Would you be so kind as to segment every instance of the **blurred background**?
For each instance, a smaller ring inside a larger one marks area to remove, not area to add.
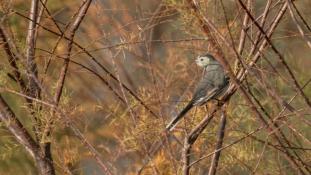
[[[152,144],[164,137],[161,133],[172,117],[189,101],[196,83],[202,75],[202,70],[193,63],[197,56],[205,53],[211,49],[206,37],[192,12],[188,8],[185,0],[94,0],[91,5],[76,34],[74,39],[87,53],[74,44],[71,54],[69,67],[59,107],[73,122],[97,151],[113,174],[136,174],[143,165]],[[64,31],[83,1],[68,1],[47,0],[46,6],[49,11],[44,11],[38,28],[35,59],[38,67],[38,75],[46,91],[53,95],[66,51],[67,40],[61,39],[51,31],[59,33],[55,23]],[[217,174],[298,174],[283,156],[277,145],[267,130],[262,129],[254,134],[230,146],[222,151]],[[53,119],[52,134],[48,139],[52,144],[52,154],[57,174],[104,174],[90,152],[61,118],[54,116],[48,106],[36,112],[43,123]],[[259,74],[268,85],[285,101],[289,101],[296,93],[286,71],[274,52],[269,47],[263,52],[269,62],[259,58],[254,72],[249,74],[243,84],[261,103],[265,110],[274,118],[284,108],[254,79],[254,74]],[[284,57],[302,87],[311,78],[311,50],[301,35],[287,10],[270,39]],[[301,149],[294,149],[300,157],[311,168],[311,153],[310,108],[299,94],[291,104],[301,115],[288,111],[283,112],[284,119],[280,120],[281,128],[292,144]],[[223,1],[224,9],[218,0],[197,1],[204,16],[213,22],[218,30],[229,40],[228,26],[236,47],[238,43],[244,14],[236,0]],[[36,166],[31,157],[0,121],[0,174],[37,174]],[[261,126],[240,92],[236,91],[228,103],[226,132],[223,145],[231,144]],[[30,0],[1,0],[1,24],[21,53],[25,52]],[[182,147],[176,141],[172,141],[156,154],[142,170],[140,174],[181,174],[182,163],[180,159]],[[200,136],[192,149],[192,161],[210,153],[214,150],[220,117],[218,113]],[[33,136],[32,127],[35,123],[22,97],[6,92],[0,92],[19,120]],[[178,125],[174,135],[182,141],[185,136],[206,114],[215,103],[199,107],[188,114],[186,118]],[[1,46],[0,53],[0,82],[2,87],[19,91],[18,85],[7,76],[10,70],[5,50]],[[311,24],[311,0],[296,0],[295,4],[308,24]],[[206,158],[191,167],[191,174],[207,174],[211,158]],[[252,2],[251,13],[257,17],[263,13],[267,0],[257,0]],[[272,6],[266,21],[268,26],[284,2],[271,0]],[[224,44],[220,45],[233,70],[236,58]],[[255,38],[258,31],[255,25],[249,25],[248,32],[250,38]],[[247,39],[242,57],[246,60],[252,43]],[[307,97],[311,98],[311,86],[307,85],[304,90]],[[20,65],[22,76],[26,76],[22,60]],[[310,40],[310,31],[303,27]],[[42,100],[48,99],[48,95],[42,95]]]

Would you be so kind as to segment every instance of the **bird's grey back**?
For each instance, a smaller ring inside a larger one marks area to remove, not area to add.
[[[204,74],[201,80],[198,84],[194,93],[193,98],[192,100],[195,102],[199,100],[200,98],[204,97],[215,88],[220,90],[221,89],[228,85],[228,80],[222,67],[217,61],[214,62],[210,64],[211,65],[206,66]]]

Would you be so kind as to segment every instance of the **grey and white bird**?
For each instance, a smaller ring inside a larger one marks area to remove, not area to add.
[[[199,66],[204,68],[204,74],[201,80],[197,85],[192,98],[190,101],[177,116],[175,116],[173,120],[167,125],[166,130],[171,131],[172,131],[177,124],[183,117],[187,112],[195,106],[200,106],[204,104],[213,99],[219,100],[217,99],[222,96],[225,93],[229,86],[229,77],[227,77],[223,68],[219,62],[210,54],[206,54],[202,56],[199,56],[196,60],[196,64]]]

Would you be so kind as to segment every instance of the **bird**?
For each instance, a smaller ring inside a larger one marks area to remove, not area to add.
[[[200,106],[207,103],[211,100],[216,100],[220,97],[225,93],[229,86],[229,78],[226,74],[222,66],[215,58],[211,53],[207,53],[204,55],[198,56],[195,61],[198,66],[204,68],[204,73],[202,78],[196,87],[191,100],[189,102],[171,121],[166,127],[166,131],[167,130],[171,132],[178,123],[185,115],[191,109],[196,106]]]

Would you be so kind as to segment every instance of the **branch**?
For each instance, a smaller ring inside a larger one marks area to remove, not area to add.
[[[69,30],[69,35],[68,39],[69,41],[67,44],[67,51],[66,56],[64,60],[63,65],[60,72],[59,78],[56,85],[56,92],[54,98],[54,100],[56,104],[56,106],[58,105],[63,88],[66,76],[67,73],[70,60],[71,52],[73,44],[74,37],[76,32],[88,9],[92,1],[93,0],[85,0],[81,6],[76,17]]]
[[[247,8],[243,3],[241,0],[238,0],[239,3],[248,15],[252,21],[262,34],[263,35],[265,39],[271,47],[271,48],[277,55],[277,57],[284,66],[287,71],[289,74],[291,79],[294,84],[294,87],[299,93],[303,98],[310,109],[311,107],[311,103],[309,99],[302,90],[302,89],[296,79],[292,71],[289,67],[284,58],[281,54],[272,43],[269,37],[265,32],[263,29],[254,18],[247,9]]]
[[[211,34],[209,27],[205,22],[197,6],[193,1],[194,0],[189,0],[187,1],[190,7],[194,12],[202,28],[203,32],[207,35],[209,39],[209,43],[214,47],[214,50],[216,57],[227,71],[230,78],[233,83],[232,90],[229,87],[229,90],[228,95],[223,98],[229,100],[231,96],[235,91],[234,89],[239,89],[242,93],[246,101],[255,115],[257,119],[261,122],[263,126],[267,126],[269,131],[273,131],[273,129],[269,125],[262,115],[257,109],[255,105],[246,91],[241,85],[240,87],[240,82],[234,74],[228,62],[225,58],[218,45],[216,41]],[[293,166],[298,168],[299,171],[304,174],[303,170],[302,169],[299,165],[294,159],[292,155],[286,149],[286,156]],[[252,16],[243,3],[239,0],[239,2],[243,4],[243,8],[250,18],[256,25],[258,27],[262,30],[259,25]],[[204,128],[201,130],[195,131],[195,129],[192,131],[197,134],[195,134],[191,136],[192,132],[189,137],[192,137],[194,138],[193,143],[195,142],[198,136],[203,130]],[[281,144],[283,143],[281,141],[275,133],[273,133],[273,137]],[[241,60],[240,56],[235,49],[234,45],[232,48],[233,49],[235,53],[237,58]],[[265,34],[265,37],[268,42],[270,41],[266,34],[262,31],[263,34]],[[300,161],[300,163],[304,164],[305,163]],[[189,146],[190,150],[191,146]],[[289,72],[291,72],[290,69]]]
[[[225,109],[223,109],[221,117],[220,126],[218,134],[217,142],[215,150],[215,154],[213,156],[211,164],[208,175],[215,175],[216,173],[217,168],[220,156],[221,150],[218,149],[220,149],[222,147],[223,143],[224,135],[225,135],[226,119]],[[218,151],[216,150],[220,150]]]
[[[215,108],[210,114],[206,115],[206,117],[193,129],[191,131],[184,139],[184,146],[182,151],[183,169],[183,175],[188,175],[190,172],[190,154],[192,146],[195,142],[199,136],[207,126],[213,118],[214,118],[215,114],[219,108]],[[217,107],[219,107],[218,105]]]
[[[267,44],[267,40],[264,40],[259,47],[256,53],[254,52],[256,51],[256,47],[259,41],[259,39],[261,32],[259,32],[257,39],[256,41],[255,39],[255,44],[253,44],[253,46],[249,54],[249,57],[255,53],[256,54],[253,57],[249,63],[248,66],[251,67],[256,63],[262,54],[263,50],[266,48]],[[285,3],[280,9],[273,21],[267,33],[267,36],[270,38],[272,35],[277,26],[285,14],[287,7]],[[237,77],[241,80],[243,80],[249,71],[246,69],[241,69]]]
[[[298,22],[298,21],[293,12],[293,10],[291,6],[292,4],[293,6],[293,2],[292,2],[288,0],[286,2],[286,3],[290,13],[290,15],[298,30],[303,38],[306,42],[310,49],[311,49],[311,41],[306,35],[301,26]]]
[[[117,81],[118,81],[116,76],[100,63],[89,51],[78,43],[74,41],[73,40],[73,44],[78,47],[81,51],[87,54],[91,59],[95,63],[110,77],[114,80]],[[151,109],[140,97],[136,95],[134,91],[132,91],[129,87],[122,83],[123,88],[140,103],[150,114],[157,118],[159,118],[157,114],[151,110]],[[45,30],[53,34],[58,36],[62,36],[62,34],[60,34],[46,27],[39,24],[37,24]],[[30,20],[29,18],[18,12],[14,12],[18,15],[21,16]],[[67,40],[69,40],[69,38],[65,36],[64,38]]]
[[[35,60],[35,56],[36,36],[36,22],[38,14],[38,6],[39,0],[32,0],[31,2],[31,6],[29,18],[28,31],[26,39],[26,63],[27,69],[28,85],[29,91],[31,96],[35,97],[39,97],[40,95],[40,90],[36,83],[34,79],[38,77],[38,73],[37,66]]]
[[[246,13],[243,20],[243,22],[242,27],[240,35],[238,49],[238,53],[241,55],[243,52],[244,47],[245,43],[246,34],[247,30],[246,32],[246,26],[248,25],[249,21],[248,15]],[[251,7],[251,0],[248,0],[247,3],[248,9],[252,8]],[[239,62],[236,62],[236,66],[237,64]]]
[[[17,65],[17,63],[18,57],[14,54],[13,50],[10,46],[8,41],[8,37],[2,25],[0,25],[0,37],[2,40],[4,49],[7,55],[9,63],[12,68],[13,73],[14,77],[15,81],[16,80],[20,87],[23,92],[26,92],[27,88],[25,83],[23,79],[22,78],[20,71]],[[30,102],[32,101],[27,101]]]
[[[49,160],[45,158],[41,151],[39,146],[23,126],[21,122],[17,119],[15,115],[8,105],[4,100],[0,94],[0,121],[2,121],[6,126],[11,133],[16,138],[18,142],[24,146],[26,150],[36,162],[38,170],[41,175],[54,175],[55,173],[53,165]]]
[[[111,174],[109,170],[103,162],[100,157],[102,157],[100,155],[93,146],[89,142],[81,132],[73,123],[71,119],[65,114],[56,106],[55,106],[54,102],[49,102],[51,101],[46,102],[36,98],[31,97],[21,93],[17,92],[13,90],[7,89],[1,89],[0,87],[0,90],[14,94],[20,96],[31,99],[48,107],[49,107],[53,110],[54,110],[58,117],[72,130],[76,137],[78,137],[90,152],[92,156],[96,159],[96,161],[100,166],[100,168],[109,175]],[[46,92],[44,88],[42,92]],[[47,94],[45,95],[50,95],[48,94]],[[1,105],[0,108],[1,110]]]
[[[188,0],[189,6],[194,10],[194,14],[197,18],[198,19],[203,31],[208,37],[207,41],[211,44],[215,44],[213,48],[217,55],[217,53],[222,55],[221,50],[218,48],[217,43],[210,34],[210,30],[209,27],[219,36],[226,46],[232,49],[234,46],[225,39],[222,35],[210,21],[206,18],[201,15],[199,10],[196,5],[192,0]],[[196,142],[195,141],[200,134],[206,127],[212,119],[219,108],[216,108],[207,116],[194,128],[189,136],[188,141],[192,140],[192,142]],[[271,26],[269,31],[269,35],[271,36],[278,23],[279,23],[285,12],[287,6],[283,6],[277,14]],[[231,86],[228,90],[228,91],[225,97],[224,95],[223,102],[227,102],[230,98],[236,91],[237,87],[235,86]],[[187,164],[187,151],[185,148],[189,149],[192,147],[187,147],[187,141],[186,143],[187,138],[185,138],[184,145],[185,143],[184,149],[183,162]],[[238,77],[240,81],[242,81],[247,73],[247,69],[246,68],[244,72],[241,68],[241,70],[237,77]],[[258,59],[259,58],[259,54],[257,54],[249,65],[249,67],[253,66]],[[157,147],[155,148],[157,149],[152,149],[152,153],[155,153],[161,149],[161,145]],[[259,50],[261,51],[265,48],[266,44],[262,44]],[[189,170],[188,166],[184,167],[184,173],[185,173]],[[263,17],[263,21],[264,21],[267,11],[265,11]],[[223,60],[219,60],[222,64],[223,64]],[[255,52],[255,47],[254,50]],[[217,56],[216,59],[218,58]],[[145,163],[146,164],[149,162]]]
[[[56,112],[56,109],[59,103],[60,98],[63,89],[66,76],[67,73],[70,60],[71,52],[74,42],[74,36],[86,14],[89,8],[92,1],[93,0],[85,0],[80,7],[75,19],[74,20],[69,29],[69,35],[68,39],[69,41],[67,44],[67,53],[62,66],[58,81],[57,80],[56,91],[53,101],[55,105],[53,109],[54,112]],[[100,158],[99,154],[96,150],[87,140],[83,135],[73,124],[70,119],[61,113],[61,117],[66,119],[66,123],[68,124],[75,134],[83,143],[83,144],[87,146],[104,172],[108,174],[109,175],[111,174],[109,170]],[[48,152],[50,148],[50,142],[49,142],[45,144],[45,148],[46,152]],[[50,133],[50,129],[48,129],[47,134],[48,136]],[[48,127],[52,126],[50,124]]]

